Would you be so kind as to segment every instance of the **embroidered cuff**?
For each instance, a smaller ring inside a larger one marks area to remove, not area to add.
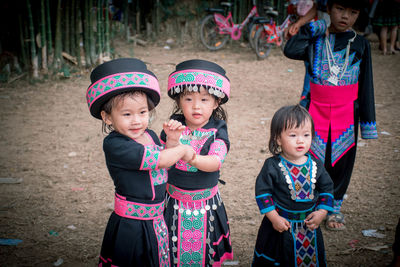
[[[271,194],[264,194],[262,195],[256,196],[256,201],[259,207],[261,215],[262,214],[264,214],[274,209],[276,209],[275,208]]]
[[[325,20],[316,20],[318,21],[310,22],[309,25],[311,30],[312,36],[313,37],[323,35],[325,34],[327,27]]]
[[[329,211],[334,211],[333,205],[334,207],[334,198],[332,194],[326,193],[321,193],[317,201],[316,210],[323,209]]]
[[[142,162],[140,169],[141,170],[153,170],[158,169],[159,158],[160,154],[160,148],[155,146],[145,146],[144,148],[144,152]]]
[[[224,141],[220,139],[217,139],[211,144],[210,149],[208,154],[217,156],[220,162],[220,167],[219,167],[220,169],[223,162],[227,154],[227,147]]]
[[[378,137],[377,131],[376,122],[360,122],[361,136],[362,139],[377,139]]]

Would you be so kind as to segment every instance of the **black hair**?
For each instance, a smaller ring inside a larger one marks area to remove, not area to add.
[[[217,102],[218,106],[214,109],[212,114],[211,117],[217,120],[223,120],[227,122],[228,117],[226,112],[222,106],[220,105],[221,101],[221,99],[216,96],[212,94],[211,94],[215,99]],[[183,114],[181,109],[179,105],[180,97],[185,95],[186,94],[190,93],[187,89],[186,91],[186,86],[183,86],[183,91],[181,91],[181,93],[172,95],[174,100],[175,100],[175,104],[172,113],[172,115]],[[205,88],[202,86],[200,86],[200,88]]]
[[[122,102],[125,98],[130,97],[134,97],[135,95],[142,94],[146,95],[147,103],[150,114],[150,119],[152,118],[155,112],[154,107],[155,109],[155,105],[151,98],[144,91],[138,90],[132,90],[115,95],[102,105],[101,110],[101,111],[105,111],[107,114],[111,114],[112,110],[122,99]],[[103,133],[108,134],[114,130],[113,126],[106,124],[103,120],[102,122],[102,129]]]
[[[366,6],[366,0],[328,0],[327,5],[328,8],[331,9],[334,3],[342,6],[346,8],[351,8],[360,11],[364,10]]]
[[[280,136],[285,129],[297,128],[304,124],[308,119],[311,123],[312,133],[312,138],[315,135],[314,124],[311,116],[305,108],[298,104],[297,105],[285,106],[280,108],[274,115],[272,119],[270,129],[269,150],[273,155],[277,155],[281,152],[277,141]]]

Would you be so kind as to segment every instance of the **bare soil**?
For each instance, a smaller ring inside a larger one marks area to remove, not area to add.
[[[0,246],[0,266],[51,266],[60,258],[63,262],[62,266],[96,266],[104,230],[113,205],[113,185],[106,168],[102,148],[103,135],[100,122],[90,116],[85,99],[85,93],[89,83],[89,72],[73,73],[70,79],[52,79],[32,84],[22,80],[0,85],[0,118],[3,128],[0,132],[0,178],[22,178],[22,182],[17,184],[0,184],[0,238],[22,239],[22,243],[15,246]],[[157,118],[151,126],[156,132],[160,132],[162,122],[168,118],[172,110],[172,102],[166,95],[167,78],[177,63],[187,59],[198,58],[214,61],[224,67],[231,82],[231,98],[226,105],[231,148],[222,170],[222,178],[228,183],[220,186],[230,222],[235,261],[241,266],[250,266],[257,232],[262,218],[258,210],[254,197],[255,179],[265,159],[270,156],[267,147],[270,121],[273,114],[279,107],[298,102],[304,75],[304,63],[285,58],[280,49],[274,49],[267,60],[257,61],[254,53],[250,48],[233,41],[220,52],[208,52],[199,44],[181,47],[175,46],[168,50],[161,43],[140,47],[121,45],[117,50],[121,56],[135,56],[145,61],[150,69],[158,76],[162,90],[162,100],[157,109]],[[379,140],[360,140],[354,173],[343,208],[346,219],[347,230],[339,232],[327,231],[323,226],[328,266],[387,266],[392,258],[391,246],[394,240],[395,228],[400,216],[400,185],[399,181],[400,137],[400,96],[399,92],[400,54],[388,56],[381,55],[376,40],[372,40],[376,106]],[[366,237],[361,232],[368,229],[377,229],[385,238]]]

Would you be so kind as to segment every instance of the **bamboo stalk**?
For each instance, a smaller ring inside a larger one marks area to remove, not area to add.
[[[105,56],[109,58],[111,57],[110,40],[110,23],[109,18],[108,3],[109,2],[105,1],[105,24],[105,37],[104,35],[105,43]]]
[[[18,16],[19,24],[20,41],[21,49],[21,57],[24,68],[27,68],[28,64],[26,49],[24,34],[24,31],[23,26],[22,19],[21,15]]]
[[[55,43],[54,62],[54,66],[56,70],[59,70],[61,67],[62,60],[61,53],[62,48],[61,31],[61,21],[62,11],[61,4],[62,0],[58,0],[57,7],[56,29],[55,39]]]
[[[75,33],[76,29],[75,24],[75,18],[77,15],[75,11],[75,0],[72,0],[70,9],[71,13],[70,25],[67,26],[70,28],[70,52],[72,56],[76,56],[76,50],[75,46],[76,46],[75,38],[76,34]]]
[[[32,15],[31,5],[29,0],[26,0],[27,6],[28,15],[29,27],[30,44],[31,52],[32,75],[35,78],[39,78],[38,67],[38,60],[36,52],[35,37],[34,31],[34,27]]]
[[[46,39],[47,43],[46,48],[47,46],[47,56],[48,66],[52,66],[54,56],[53,54],[52,37],[51,24],[50,9],[50,5],[49,0],[46,0],[46,16],[47,22],[46,20],[47,37]]]
[[[92,63],[96,62],[96,52],[95,45],[96,45],[93,28],[93,21],[94,23],[93,16],[93,0],[89,0],[88,15],[89,13],[89,23],[88,21],[89,27],[89,32],[90,40],[89,38],[90,50],[90,55],[91,61]]]
[[[75,27],[75,52],[77,59],[78,67],[80,68],[82,67],[81,60],[81,49],[80,44],[81,40],[80,31],[80,19],[82,18],[81,14],[80,5],[80,0],[76,1],[74,6],[75,10],[74,29]]]
[[[69,26],[70,22],[70,4],[69,6],[70,0],[69,2],[68,0],[64,2],[65,8],[64,23],[64,27],[62,27],[66,30],[62,31],[65,37],[63,39],[64,43],[63,50],[67,52],[68,53],[70,53],[70,30]]]
[[[83,39],[84,47],[85,59],[85,63],[86,67],[89,67],[91,65],[90,52],[90,45],[89,41],[90,37],[89,35],[88,14],[89,13],[88,9],[89,4],[89,0],[84,0],[84,9],[83,7],[84,12],[83,21],[82,19],[83,26],[82,24],[83,32]]]
[[[44,0],[41,0],[41,13],[40,11],[41,19],[41,25],[40,29],[41,41],[42,48],[41,46],[42,56],[42,68],[46,74],[47,70],[48,72],[47,63],[47,50],[46,33],[45,14],[45,4]]]
[[[102,16],[103,9],[102,8],[102,0],[97,0],[97,39],[98,57],[98,61],[100,64],[103,63],[103,42],[102,33],[103,29],[102,24],[103,19]]]

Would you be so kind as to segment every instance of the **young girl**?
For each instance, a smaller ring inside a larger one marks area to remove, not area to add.
[[[168,95],[176,101],[176,107],[171,118],[180,122],[185,125],[185,129],[179,139],[167,137],[163,131],[160,138],[169,147],[179,144],[187,144],[193,147],[196,153],[196,157],[187,163],[181,160],[169,169],[169,178],[167,188],[167,204],[165,216],[170,235],[171,259],[176,266],[220,266],[224,260],[233,258],[228,221],[227,215],[218,190],[219,171],[229,149],[230,144],[228,137],[225,112],[220,105],[228,101],[230,90],[230,83],[225,74],[225,70],[215,63],[202,60],[188,60],[177,65],[175,71],[169,76],[168,85]]]
[[[143,62],[137,59],[130,58],[109,61],[95,68],[91,74],[91,84],[87,91],[87,102],[91,113],[94,117],[103,121],[103,129],[110,133],[104,140],[103,147],[108,169],[115,186],[115,210],[110,216],[104,237],[98,266],[170,266],[168,242],[168,233],[163,216],[167,173],[164,168],[172,165],[178,160],[189,161],[194,155],[193,149],[189,146],[180,145],[169,149],[161,150],[161,144],[155,133],[147,128],[150,117],[150,113],[160,100],[160,93],[157,78],[148,70]],[[177,138],[183,129],[181,123],[174,121],[163,124],[165,132],[173,138]]]
[[[257,178],[255,187],[256,199],[261,213],[265,215],[259,230],[254,253],[253,266],[326,266],[324,246],[322,235],[319,225],[326,216],[327,212],[333,210],[333,183],[320,161],[308,154],[314,132],[314,128],[312,119],[308,112],[300,105],[283,107],[276,112],[272,119],[269,146],[269,150],[274,156],[266,160]]]
[[[303,91],[301,103],[308,108],[315,124],[316,135],[311,146],[311,151],[314,156],[325,162],[325,166],[334,183],[334,213],[329,214],[326,225],[328,229],[337,230],[345,229],[343,216],[340,212],[342,201],[348,187],[355,160],[359,120],[361,131],[361,137],[365,139],[373,139],[377,138],[375,115],[374,93],[370,46],[367,40],[355,32],[352,28],[357,19],[363,4],[362,0],[349,1],[343,0],[328,0],[328,7],[331,23],[328,29],[325,20],[320,20],[304,25],[298,34],[292,37],[285,46],[285,55],[293,59],[303,60],[307,62],[311,76],[310,89]]]

